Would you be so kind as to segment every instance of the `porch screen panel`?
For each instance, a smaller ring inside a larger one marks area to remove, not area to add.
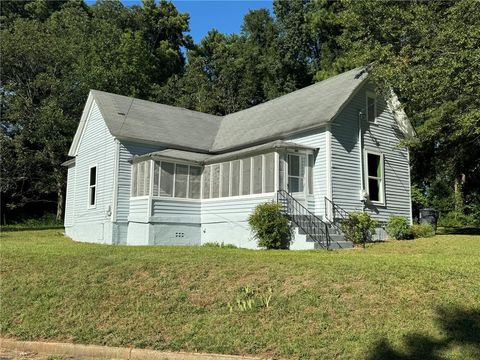
[[[187,197],[188,175],[188,165],[184,165],[176,164],[175,169],[175,197],[181,198],[185,198]]]
[[[137,182],[137,196],[142,196],[144,195],[145,183],[145,162],[140,162],[139,164],[138,162]]]
[[[269,193],[267,192],[272,192],[274,191],[275,169],[275,155],[274,153],[270,153],[265,155],[264,156],[265,165],[264,163],[265,181],[265,187],[264,192]]]
[[[133,164],[132,167],[132,181],[131,195],[132,197],[137,196],[137,180],[138,164]]]
[[[238,196],[239,194],[240,188],[239,190],[240,182],[240,160],[236,160],[231,163],[231,196]]]
[[[155,161],[154,164],[154,170],[153,189],[153,196],[158,196],[159,194],[159,181],[160,173],[159,175],[160,169],[160,163],[157,161]]]
[[[250,186],[251,180],[250,182],[251,176],[251,158],[247,158],[242,160],[242,195],[249,195],[250,193]]]
[[[190,166],[189,173],[189,185],[188,196],[189,198],[198,199],[200,198],[201,180],[201,168],[199,167],[194,166]]]
[[[203,193],[202,197],[205,199],[206,199],[210,198],[210,178],[211,166],[205,166],[203,173],[203,190],[202,188]]]
[[[174,170],[174,163],[163,162],[161,163],[160,180],[160,196],[164,196],[171,197],[173,196],[173,192]]]
[[[221,190],[222,188],[221,197],[228,197],[229,195],[229,186],[230,173],[229,175],[230,169],[230,164],[231,163],[227,162],[221,164],[222,168],[221,177],[222,175]]]
[[[145,167],[144,186],[144,195],[149,195],[150,193],[150,171],[151,161],[146,161],[145,163]]]
[[[286,185],[286,162],[283,155],[280,155],[279,160],[279,189],[282,190],[287,190]]]
[[[253,192],[254,194],[258,194],[262,193],[262,155],[253,157]]]
[[[220,164],[211,165],[212,188],[211,191],[211,198],[217,198],[219,197],[220,169]]]

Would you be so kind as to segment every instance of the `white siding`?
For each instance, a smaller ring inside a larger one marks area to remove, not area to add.
[[[74,225],[74,218],[75,214],[74,209],[75,181],[75,164],[68,166],[67,181],[66,197],[65,208],[65,213],[64,226],[67,227]]]
[[[180,200],[176,199],[163,198],[161,199],[154,199],[153,202],[152,216],[150,220],[151,222],[188,223],[200,225],[201,219],[201,201]]]
[[[115,142],[114,138],[110,133],[101,115],[97,105],[93,102],[84,132],[81,138],[75,164],[74,199],[73,204],[74,210],[74,224],[77,229],[75,233],[78,240],[97,242],[111,242],[111,234],[105,234],[98,229],[106,229],[103,225],[111,219],[110,214],[112,210],[113,202],[114,165],[115,161]],[[92,166],[97,166],[96,204],[94,208],[88,208],[89,180],[89,168]],[[89,231],[89,229],[97,229],[94,231]]]
[[[324,128],[318,130],[309,132],[290,138],[291,141],[300,144],[312,147],[318,149],[315,159],[314,172],[314,177],[313,181],[314,185],[314,198],[307,197],[307,204],[309,209],[313,211],[318,215],[324,215],[324,208],[326,192],[326,159],[325,136],[326,133]]]
[[[134,155],[140,155],[163,149],[163,148],[156,146],[121,142],[119,146],[118,179],[117,208],[116,222],[127,222],[129,216],[130,198],[131,176],[131,165],[130,161]]]
[[[410,190],[409,167],[407,149],[397,147],[402,138],[401,133],[390,111],[386,106],[385,102],[378,97],[377,110],[378,116],[375,125],[364,120],[362,124],[363,134],[363,148],[383,153],[385,158],[385,206],[370,206],[366,208],[376,220],[386,221],[391,214],[401,215],[410,218]],[[361,182],[361,169],[358,138],[358,124],[359,114],[361,110],[365,111],[366,103],[366,91],[373,91],[373,86],[369,84],[361,88],[339,115],[332,124],[332,179],[333,201],[349,212],[362,210],[362,204],[360,200]]]

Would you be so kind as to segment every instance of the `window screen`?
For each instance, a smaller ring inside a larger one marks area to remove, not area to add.
[[[188,176],[188,165],[184,165],[176,164],[175,169],[175,197],[184,198],[188,197],[187,196]]]
[[[275,157],[274,153],[271,153],[264,155],[264,159],[265,163],[264,165],[265,187],[264,192],[269,193],[267,192],[272,192],[274,191],[275,169]]]
[[[160,168],[160,163],[157,161],[155,161],[154,164],[154,172],[153,191],[153,196],[158,196],[159,194],[159,186]]]
[[[132,182],[131,195],[132,197],[137,196],[137,180],[138,164],[133,164],[132,167]]]
[[[256,194],[262,193],[262,155],[253,157],[253,193]]]
[[[229,175],[230,169],[230,164],[231,163],[227,162],[221,164],[222,168],[222,182],[221,187],[222,191],[221,196],[224,197],[228,197],[229,195],[229,185],[230,173]]]
[[[251,166],[251,158],[247,158],[242,160],[242,195],[248,195],[252,192],[250,192]]]
[[[194,166],[190,166],[189,171],[189,189],[188,196],[189,198],[198,199],[200,198],[201,176],[201,168],[199,167]]]
[[[144,195],[149,195],[150,193],[150,169],[151,161],[146,161],[145,164],[145,170],[144,189]]]
[[[211,191],[211,198],[218,198],[219,196],[219,188],[220,178],[219,180],[220,172],[220,164],[211,165],[212,188]]]
[[[202,197],[205,199],[211,198],[210,197],[210,178],[211,166],[205,166],[203,173],[203,187],[202,191],[203,191]]]
[[[240,182],[240,160],[236,160],[231,163],[231,196],[238,196],[239,194],[240,188],[239,190]]]
[[[145,181],[145,162],[142,162],[138,163],[137,183],[137,196],[142,196],[144,195]]]
[[[174,164],[172,163],[165,162],[161,162],[160,181],[160,196],[164,196],[171,197],[173,194],[174,172]]]

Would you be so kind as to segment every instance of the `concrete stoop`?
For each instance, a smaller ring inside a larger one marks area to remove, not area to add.
[[[171,352],[142,349],[101,346],[95,345],[87,345],[67,343],[21,341],[10,339],[0,338],[0,349],[4,349],[12,351],[33,353],[89,359],[107,359],[130,360],[257,360],[262,358],[256,357],[229,355],[201,353],[177,352]]]

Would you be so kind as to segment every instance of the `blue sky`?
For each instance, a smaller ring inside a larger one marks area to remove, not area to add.
[[[172,0],[179,11],[190,13],[190,34],[197,43],[213,28],[227,34],[240,32],[242,22],[244,16],[249,10],[254,9],[265,8],[269,9],[272,15],[272,0]],[[124,0],[123,3],[127,6],[135,4],[141,4],[141,1],[135,0]],[[96,2],[93,0],[86,0],[88,5]]]

